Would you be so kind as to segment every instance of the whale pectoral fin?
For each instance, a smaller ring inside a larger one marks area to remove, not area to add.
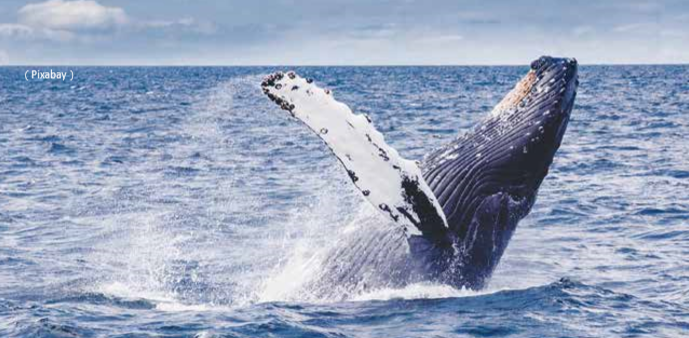
[[[447,221],[440,205],[422,175],[421,171],[415,162],[402,158],[395,149],[386,144],[383,135],[373,127],[371,120],[366,116],[353,114],[349,107],[333,98],[329,90],[317,87],[312,80],[301,78],[292,72],[269,75],[262,83],[263,92],[275,103],[305,124],[323,140],[345,168],[351,180],[367,201],[393,221],[403,227],[408,235],[421,235],[436,240],[444,240],[448,232]]]

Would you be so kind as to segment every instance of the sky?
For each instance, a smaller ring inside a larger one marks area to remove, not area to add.
[[[220,0],[0,0],[0,65],[348,65],[448,65],[527,64],[542,54],[575,57],[583,64],[689,63],[689,0],[571,0],[565,1],[547,0],[436,0],[256,0],[252,1]]]

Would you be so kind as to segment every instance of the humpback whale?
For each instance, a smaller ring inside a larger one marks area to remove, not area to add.
[[[365,220],[344,246],[336,247],[324,261],[324,271],[315,283],[326,285],[321,292],[340,293],[350,290],[402,285],[422,281],[438,282],[459,288],[480,289],[484,287],[498,264],[519,221],[529,213],[536,199],[537,192],[547,173],[567,127],[578,87],[578,67],[575,59],[544,56],[532,62],[529,71],[474,129],[426,155],[422,161],[407,160],[385,142],[383,135],[375,129],[370,117],[355,114],[344,104],[335,100],[329,90],[318,87],[312,79],[305,79],[292,72],[270,74],[261,84],[263,92],[281,108],[303,123],[322,139],[336,157],[363,198],[389,220],[386,224],[376,217]]]

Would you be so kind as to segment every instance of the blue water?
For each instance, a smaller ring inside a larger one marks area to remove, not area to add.
[[[0,68],[0,337],[336,337],[682,337],[689,333],[689,66],[585,66],[580,69],[581,84],[569,128],[531,214],[521,223],[487,289],[477,292],[424,284],[345,295],[348,301],[318,299],[294,287],[320,271],[313,258],[338,242],[341,231],[369,210],[334,159],[318,139],[261,95],[260,79],[274,68],[52,68],[75,71],[74,82],[24,81],[25,68]],[[358,112],[369,113],[388,141],[407,158],[417,158],[469,128],[486,114],[526,71],[526,67],[317,68],[296,69],[303,75],[315,78]]]

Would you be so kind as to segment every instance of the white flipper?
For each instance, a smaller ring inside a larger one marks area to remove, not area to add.
[[[422,234],[427,237],[441,238],[447,233],[447,223],[442,208],[424,179],[419,168],[415,162],[402,158],[397,151],[385,143],[383,135],[375,129],[367,116],[353,114],[349,107],[333,98],[328,90],[317,87],[312,81],[299,77],[294,72],[270,74],[261,84],[265,94],[283,109],[288,111],[296,118],[303,122],[325,142],[346,169],[351,180],[373,206],[395,222],[403,227],[408,235]]]

